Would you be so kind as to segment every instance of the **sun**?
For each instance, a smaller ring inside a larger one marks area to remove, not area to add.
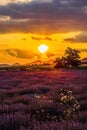
[[[44,53],[48,50],[48,46],[44,44],[41,44],[38,48],[38,49],[40,53]]]

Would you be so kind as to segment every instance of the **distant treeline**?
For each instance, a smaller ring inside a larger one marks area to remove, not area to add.
[[[32,65],[28,66],[30,65],[26,66],[16,66],[4,67],[0,67],[0,71],[24,71],[37,70],[54,70],[55,69],[54,66],[53,66],[49,64],[50,65],[45,65],[44,64],[42,65],[43,64],[39,65],[34,64],[36,65]],[[87,69],[87,64],[81,63],[81,65],[76,69]],[[60,69],[60,68],[59,67],[59,69]],[[69,69],[70,69],[70,68],[69,67]]]
[[[21,66],[16,66],[4,67],[0,67],[1,72],[2,71],[8,70],[11,71],[9,70],[14,71],[16,70],[17,71],[24,71],[28,70],[26,71],[31,70],[52,70],[54,68],[50,65],[43,65],[45,64],[41,65],[43,64],[39,65],[41,64],[37,65],[35,63],[35,65]]]

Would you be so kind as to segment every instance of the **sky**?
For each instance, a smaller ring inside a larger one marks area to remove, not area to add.
[[[38,50],[38,45],[39,47],[42,43],[43,44],[47,45],[49,49],[46,51],[45,56],[46,60],[56,59],[54,58],[63,56],[64,52],[67,47],[71,47],[72,48],[77,49],[81,52],[80,54],[81,58],[83,58],[87,57],[87,0],[0,0],[0,64],[6,63],[10,64],[19,63],[21,64],[30,63],[37,60],[41,60],[42,55]]]

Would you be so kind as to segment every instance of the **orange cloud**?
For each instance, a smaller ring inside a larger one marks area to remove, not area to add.
[[[79,34],[74,37],[64,39],[65,42],[76,43],[87,43],[87,32],[83,32]]]
[[[27,51],[28,50],[15,49],[6,49],[2,51],[13,57],[19,58],[22,59],[34,59],[34,57],[40,58],[40,55],[36,53]]]
[[[49,37],[43,37],[45,38],[39,37],[32,36],[32,38],[31,36],[32,40],[42,41],[41,40],[53,41],[53,39]]]

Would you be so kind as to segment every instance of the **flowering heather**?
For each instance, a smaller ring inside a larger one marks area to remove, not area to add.
[[[43,71],[6,71],[0,72],[0,130],[87,130],[87,78],[87,70],[51,70],[47,71],[45,70]],[[63,88],[69,92],[68,98],[64,95],[61,96],[60,93],[61,88]],[[78,120],[75,120],[71,117],[76,117],[75,112],[75,111],[78,107]],[[70,102],[74,102],[74,103],[73,107],[69,107],[69,100],[70,98]]]

